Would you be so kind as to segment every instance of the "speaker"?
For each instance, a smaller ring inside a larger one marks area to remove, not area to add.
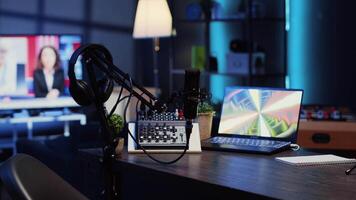
[[[356,150],[356,122],[347,122],[341,121],[337,122],[333,121],[300,121],[299,125],[297,142],[300,146],[304,148],[332,150]]]

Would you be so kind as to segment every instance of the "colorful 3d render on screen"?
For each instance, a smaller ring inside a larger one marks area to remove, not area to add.
[[[58,65],[64,71],[64,82],[65,90],[67,90],[69,82],[67,75],[68,62],[72,54],[81,44],[81,37],[78,35],[0,35],[0,96],[34,96],[33,79],[35,69],[39,69],[39,54],[44,46],[49,46],[56,50],[59,56]],[[75,69],[77,74],[81,76],[81,65],[79,61]]]
[[[282,90],[235,88],[231,87],[226,89],[219,129],[219,133],[236,134],[254,136],[271,137],[286,138],[291,136],[297,129],[300,107],[302,96],[302,91]]]

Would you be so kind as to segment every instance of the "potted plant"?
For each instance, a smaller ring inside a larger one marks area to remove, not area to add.
[[[209,138],[210,138],[211,134],[212,124],[213,117],[215,113],[213,106],[207,102],[203,102],[198,104],[198,121],[199,125],[200,139],[203,140]]]
[[[124,138],[119,136],[123,135],[121,133],[123,130],[124,132],[124,122],[123,117],[117,114],[114,114],[109,117],[108,122],[109,126],[113,129],[114,134],[113,136],[113,140],[116,145],[115,150],[116,155],[120,155],[123,149],[124,145]]]

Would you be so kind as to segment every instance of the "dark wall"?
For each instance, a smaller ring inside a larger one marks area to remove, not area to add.
[[[356,95],[356,90],[353,83],[355,79],[356,69],[356,37],[356,28],[353,26],[355,17],[354,9],[356,5],[356,1],[348,0],[341,1],[333,0],[291,0],[291,28],[289,36],[289,60],[291,83],[292,87],[302,88],[305,90],[304,103],[309,104],[326,104],[350,106],[355,109]]]

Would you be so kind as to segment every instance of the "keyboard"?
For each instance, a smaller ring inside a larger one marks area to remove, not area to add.
[[[257,139],[243,138],[225,137],[214,137],[210,139],[210,143],[217,144],[227,144],[240,146],[241,145],[251,146],[266,147],[278,148],[285,145],[286,143],[287,142],[270,140]]]

